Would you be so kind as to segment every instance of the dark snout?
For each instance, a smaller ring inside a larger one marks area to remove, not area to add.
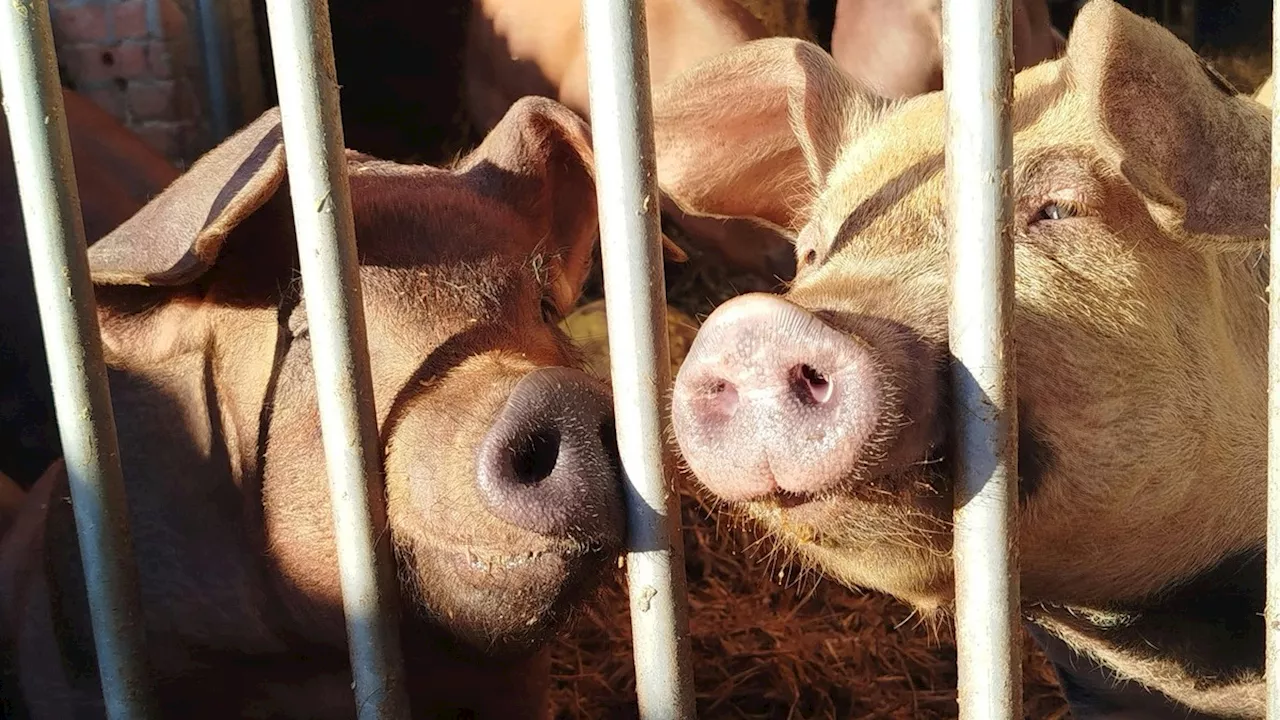
[[[565,368],[544,368],[531,372],[518,382],[480,446],[477,465],[479,490],[493,513],[510,524],[549,537],[568,537],[581,541],[614,545],[622,543],[624,532],[620,469],[615,440],[611,399],[602,383],[578,371]]]

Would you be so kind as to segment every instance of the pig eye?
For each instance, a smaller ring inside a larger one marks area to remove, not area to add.
[[[1076,212],[1071,206],[1064,203],[1054,202],[1050,202],[1045,204],[1040,208],[1032,219],[1030,224],[1033,224],[1044,221],[1054,221],[1067,219],[1075,216]]]
[[[561,314],[559,309],[553,300],[549,297],[543,297],[541,301],[541,312],[544,322],[551,324],[557,323],[561,319]]]

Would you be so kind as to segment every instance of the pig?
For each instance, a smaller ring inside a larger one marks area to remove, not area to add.
[[[1023,615],[1055,665],[1075,718],[1263,717],[1264,640],[1270,123],[1266,108],[1235,90],[1171,33],[1108,0],[1090,0],[1074,22],[1064,56],[1017,73],[1012,102],[1013,365],[1016,370],[1018,505]],[[785,84],[795,137],[814,188],[797,241],[797,275],[784,294],[740,294],[706,318],[673,385],[670,420],[683,459],[710,499],[757,522],[783,554],[846,585],[890,593],[929,617],[943,617],[953,603],[949,300],[944,96],[939,92],[893,102],[847,76],[816,46],[793,40],[762,40],[733,52],[738,77]],[[749,111],[757,88],[743,81],[739,106]]]
[[[478,148],[449,169],[403,165],[348,150],[347,158],[386,496],[385,528],[394,549],[407,686],[415,717],[546,717],[549,664],[545,645],[618,557],[625,533],[611,401],[604,385],[577,369],[579,357],[557,324],[577,299],[598,233],[589,130],[580,118],[551,99],[525,98],[514,105]],[[130,219],[88,251],[119,439],[142,601],[149,672],[164,717],[351,718],[354,714],[329,494],[308,331],[308,311],[300,289],[278,109],[271,109],[211,151]],[[2,691],[31,718],[103,717],[65,466],[58,460],[35,484],[0,549],[0,625],[13,662]]]
[[[941,0],[902,0],[898,2],[884,2],[880,0],[837,0],[832,31],[831,53],[839,67],[882,97],[905,98],[942,89],[942,39]],[[1047,0],[1013,0],[1012,42],[1015,70],[1029,67],[1058,56],[1065,46],[1065,39],[1052,25]]]
[[[0,117],[0,222],[0,302],[6,310],[0,314],[0,469],[22,487],[30,487],[45,468],[60,454],[44,350],[7,126]],[[92,244],[129,218],[177,177],[178,169],[105,110],[75,91],[62,91],[86,238]]]

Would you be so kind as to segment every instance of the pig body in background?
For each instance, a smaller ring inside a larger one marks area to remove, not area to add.
[[[837,0],[830,52],[837,64],[848,74],[882,96],[892,98],[905,98],[942,89],[942,37],[941,0],[898,0],[894,2],[879,0]],[[1015,69],[1020,70],[1058,56],[1066,42],[1052,26],[1047,0],[1013,0],[1012,38]]]
[[[0,117],[0,245],[0,345],[0,473],[8,474],[23,487],[29,487],[60,451],[37,307],[7,127]],[[64,90],[63,96],[86,237],[91,244],[127,220],[179,174],[172,165],[107,112],[76,92]]]
[[[1262,717],[1266,440],[1267,318],[1270,124],[1265,107],[1236,93],[1170,33],[1106,0],[1091,0],[1077,18],[1064,59],[1025,70],[1016,77],[1013,105],[1014,354],[1018,403],[1021,581],[1025,614],[1057,663],[1075,717]],[[675,382],[672,425],[687,464],[711,494],[753,517],[797,560],[847,584],[889,592],[930,614],[953,601],[948,324],[948,203],[944,171],[945,99],[940,93],[889,103],[849,79],[817,47],[768,39],[736,51],[739,74],[787,79],[797,144],[816,190],[797,241],[798,275],[785,295],[745,295],[720,306],[705,322]]]
[[[517,103],[479,149],[452,171],[391,163],[349,152],[349,169],[388,509],[385,521],[396,556],[406,677],[415,716],[543,717],[549,669],[541,647],[612,562],[625,536],[610,401],[601,383],[572,368],[576,355],[555,323],[576,300],[598,234],[589,139],[582,119],[552,101],[531,98]],[[117,423],[148,639],[147,658],[165,717],[350,718],[354,713],[330,502],[305,308],[297,268],[278,112],[273,109],[204,157],[143,210],[92,248],[90,255]],[[0,637],[12,662],[2,686],[6,702],[38,719],[101,716],[91,635],[65,471],[58,461],[36,484],[0,549]]]
[[[514,101],[528,94],[555,98],[584,117],[589,117],[586,52],[583,32],[581,3],[567,0],[533,3],[518,0],[476,0],[470,21],[465,61],[466,101],[471,118],[481,130],[492,127]],[[737,0],[656,0],[645,3],[650,59],[650,82],[655,87],[694,63],[747,41],[768,35],[765,26]]]

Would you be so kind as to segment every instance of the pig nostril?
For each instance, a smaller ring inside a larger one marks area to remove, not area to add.
[[[814,404],[824,404],[831,399],[833,392],[833,386],[829,379],[819,371],[808,365],[799,365],[792,369],[792,381],[797,395],[804,402],[810,402]]]
[[[738,402],[738,389],[734,384],[723,380],[717,380],[707,388],[707,407],[724,416],[731,416],[735,413]]]
[[[552,427],[538,431],[512,448],[514,477],[520,484],[533,485],[541,482],[551,475],[556,466],[559,455],[561,440],[560,432]]]

